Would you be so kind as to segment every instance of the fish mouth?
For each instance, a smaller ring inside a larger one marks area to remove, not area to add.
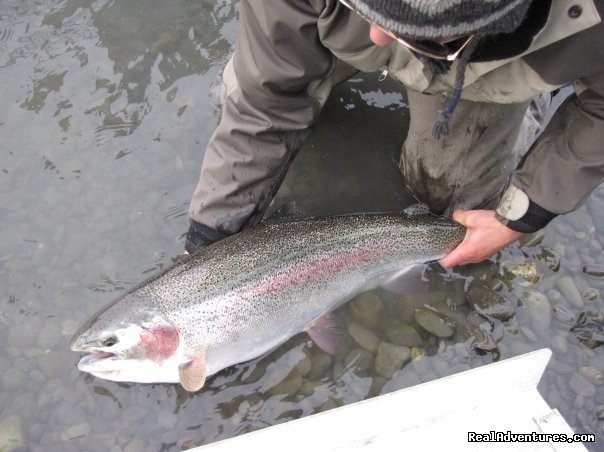
[[[86,371],[86,369],[90,369],[92,367],[97,367],[101,363],[116,357],[115,353],[99,351],[96,351],[82,357],[78,364],[78,368],[81,370]]]

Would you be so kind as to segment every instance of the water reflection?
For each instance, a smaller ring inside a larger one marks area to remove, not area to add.
[[[74,90],[82,86],[82,67],[91,66],[94,73],[94,86],[88,87],[91,98],[84,114],[101,117],[98,133],[108,130],[115,136],[132,134],[152,108],[150,87],[156,87],[156,92],[167,92],[166,99],[172,103],[179,88],[174,86],[177,81],[190,75],[205,74],[215,61],[221,61],[229,50],[232,43],[222,35],[223,27],[235,18],[236,8],[232,2],[200,2],[184,1],[167,3],[159,1],[137,2],[71,0],[62,2],[22,2],[18,6],[6,1],[1,11],[6,22],[1,41],[6,60],[2,62],[2,67],[12,66],[26,59],[32,67],[27,82],[27,96],[18,103],[24,109],[39,112],[48,104],[54,104],[54,117],[60,116],[59,125],[65,132],[69,127],[73,104],[69,99]],[[178,114],[183,113],[187,106],[182,105]]]

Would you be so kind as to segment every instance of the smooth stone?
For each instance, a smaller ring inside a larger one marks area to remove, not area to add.
[[[421,308],[425,306],[440,303],[446,300],[448,296],[447,292],[443,291],[435,291],[431,292],[424,292],[406,295],[401,298],[401,302],[397,304],[397,307],[399,318],[404,323],[412,323],[414,320],[414,312],[416,308]]]
[[[564,276],[557,279],[556,286],[564,298],[573,306],[577,308],[581,308],[585,305],[582,297],[577,288],[573,280],[570,276]]]
[[[481,325],[489,323],[487,319],[483,316],[473,310],[469,312],[466,316],[466,321],[472,325],[477,326],[481,326]]]
[[[134,438],[134,439],[130,441],[124,449],[124,452],[143,452],[149,449],[147,449],[148,445],[140,438]]]
[[[555,372],[556,374],[567,375],[573,373],[576,368],[558,359],[552,359],[550,363],[548,364],[548,368]]]
[[[571,375],[571,377],[568,384],[571,389],[577,394],[587,397],[592,397],[596,394],[596,389],[593,384],[580,374],[576,372]]]
[[[593,366],[585,366],[578,369],[579,373],[592,383],[596,385],[604,385],[604,372],[601,370]]]
[[[159,412],[157,417],[159,425],[167,429],[173,429],[178,421],[178,417],[170,411],[163,410]]]
[[[560,301],[562,298],[562,296],[558,290],[552,289],[546,290],[546,294],[549,300],[554,303]]]
[[[267,392],[271,395],[288,394],[295,394],[299,390],[303,383],[303,379],[301,373],[296,369],[294,369],[286,375],[282,380],[273,386],[269,388]]]
[[[388,341],[395,344],[410,347],[419,346],[423,344],[423,340],[415,328],[410,324],[394,324],[385,329],[385,336]]]
[[[309,372],[306,376],[308,379],[313,380],[319,379],[325,375],[331,367],[333,363],[333,358],[329,355],[325,353],[317,353],[311,360],[311,368]]]
[[[559,335],[555,335],[551,340],[552,348],[556,351],[560,353],[566,353],[568,350],[568,343],[565,337]]]
[[[38,317],[28,319],[28,323],[26,327],[21,324],[13,324],[8,335],[8,344],[9,346],[18,348],[22,350],[30,348],[36,340],[36,335],[32,332],[38,331],[42,325],[42,319]]]
[[[448,322],[431,310],[424,308],[419,308],[415,310],[415,320],[423,329],[437,337],[444,338],[450,337],[454,334],[454,330]]]
[[[558,407],[562,400],[562,397],[559,390],[551,390],[547,395],[546,399],[549,405],[553,408],[554,408]]]
[[[455,342],[462,343],[466,343],[466,341],[476,348],[487,351],[494,351],[498,349],[497,344],[490,333],[485,332],[482,328],[466,322],[465,323],[458,325],[456,333],[454,337]]]
[[[501,341],[503,338],[506,330],[503,323],[499,323],[495,324],[491,332],[491,336],[494,341],[497,342]]]
[[[116,439],[114,435],[110,433],[103,433],[99,434],[92,434],[90,437],[90,443],[98,445],[102,448],[100,449],[108,450],[115,445]]]
[[[348,326],[348,331],[350,335],[356,343],[366,350],[372,352],[376,352],[380,341],[379,337],[371,331],[356,322],[351,322]]]
[[[10,452],[14,450],[17,450],[25,445],[24,429],[23,420],[19,415],[12,415],[0,421],[0,451],[5,452]]]
[[[2,384],[4,388],[7,392],[12,392],[27,384],[28,379],[28,375],[19,368],[13,367],[4,372],[2,376]]]
[[[302,384],[302,385],[298,391],[298,395],[299,394],[305,397],[309,397],[313,395],[317,389],[321,387],[325,387],[325,383],[321,381],[307,381]]]
[[[505,327],[505,331],[512,335],[517,335],[519,332],[519,326],[517,321],[514,317],[506,322],[503,323],[504,327]]]
[[[600,265],[585,265],[583,268],[583,273],[590,276],[598,278],[603,277],[604,277],[604,266]]]
[[[591,302],[591,301],[595,301],[599,299],[600,295],[598,290],[594,288],[589,288],[584,291],[583,295],[584,299]]]
[[[467,297],[469,304],[480,314],[497,319],[504,322],[508,320],[514,315],[515,311],[514,307],[510,301],[501,294],[486,286],[482,285],[474,285],[470,287]]]
[[[578,394],[573,402],[573,407],[578,410],[582,410],[585,405],[585,399],[583,395]]]
[[[123,420],[127,420],[128,422],[135,423],[141,420],[147,416],[148,412],[145,408],[135,406],[131,406],[124,409],[121,416]]]
[[[522,301],[528,313],[533,330],[537,332],[541,336],[549,335],[549,330],[551,323],[551,306],[549,301],[545,295],[539,292],[533,290],[529,290],[524,292],[522,299]]]
[[[532,260],[527,259],[523,259],[504,264],[505,269],[517,277],[520,277],[532,284],[538,284],[540,277],[539,271],[536,265]]]
[[[576,321],[576,317],[564,307],[560,305],[555,305],[552,309],[552,313],[557,320],[568,325],[574,325]]]
[[[395,379],[386,382],[383,389],[383,393],[387,393],[401,389],[411,387],[423,383],[422,378],[413,372],[408,372],[405,370],[404,372],[400,372],[397,374]]]
[[[62,328],[61,333],[62,335],[67,337],[71,337],[75,334],[79,327],[79,322],[76,321],[72,319],[66,319],[62,324]]]
[[[48,318],[44,323],[42,327],[37,336],[37,344],[40,348],[45,349],[51,349],[61,340],[62,336],[62,327],[56,319],[52,318]]]
[[[539,340],[539,337],[529,328],[525,326],[521,326],[520,329],[521,331],[528,340],[532,342],[535,342]]]
[[[349,305],[349,310],[352,316],[361,324],[367,327],[372,328],[377,327],[381,322],[384,315],[384,309],[382,300],[375,294],[370,292],[366,292],[359,295],[352,300]]]
[[[67,428],[61,436],[62,439],[67,441],[84,438],[90,434],[91,430],[91,424],[87,422],[77,424],[73,425]]]
[[[375,369],[378,374],[386,378],[391,378],[394,373],[410,360],[411,355],[410,348],[386,342],[380,342],[375,360]]]
[[[311,360],[306,353],[302,353],[303,356],[299,360],[295,365],[295,368],[299,371],[302,376],[306,376],[310,371],[312,367],[312,362]]]
[[[48,353],[44,353],[38,356],[38,364],[40,369],[47,379],[52,378],[56,378],[62,375],[69,366],[72,365],[73,360],[73,356],[67,353],[53,351],[49,349]]]

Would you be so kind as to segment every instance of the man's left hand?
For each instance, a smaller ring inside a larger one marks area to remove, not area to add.
[[[517,240],[522,236],[522,233],[514,231],[503,224],[496,218],[495,210],[470,210],[466,211],[458,210],[453,213],[453,220],[458,222],[467,228],[465,237],[461,244],[440,260],[440,263],[443,267],[448,268],[455,266],[481,262]]]

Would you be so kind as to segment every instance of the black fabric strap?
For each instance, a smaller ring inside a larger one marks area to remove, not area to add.
[[[511,229],[518,232],[527,233],[535,232],[545,227],[551,220],[557,216],[557,215],[539,206],[531,200],[529,200],[529,206],[524,216],[517,220],[507,220],[504,224]]]
[[[222,233],[200,223],[191,220],[189,229],[186,236],[185,249],[189,254],[192,254],[207,246],[224,238],[227,237],[227,234]]]

